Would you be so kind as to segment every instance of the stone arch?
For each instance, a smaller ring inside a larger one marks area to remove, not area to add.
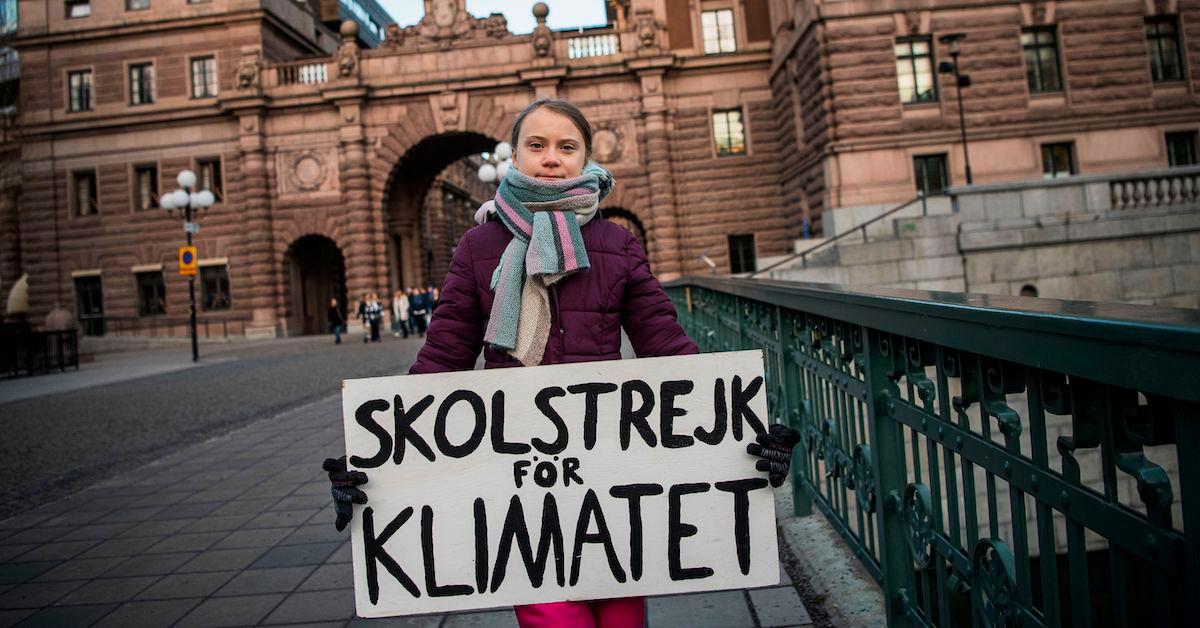
[[[347,292],[346,279],[346,261],[341,248],[326,235],[309,233],[292,240],[285,250],[282,262],[282,300],[285,305],[284,320],[287,335],[318,334],[327,332],[326,315],[330,298],[337,298],[344,314],[352,314]]]
[[[601,211],[603,217],[627,229],[637,238],[649,255],[650,242],[648,239],[649,235],[644,225],[638,216],[633,212],[621,207],[604,207]]]

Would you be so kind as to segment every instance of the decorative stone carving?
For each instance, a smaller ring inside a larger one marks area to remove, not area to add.
[[[336,57],[338,72],[338,76],[342,78],[349,78],[355,76],[358,65],[359,51],[357,44],[352,40],[342,44],[337,53]]]
[[[549,8],[545,3],[539,2],[533,6],[533,14],[537,21],[537,25],[532,33],[531,40],[534,50],[536,56],[540,58],[546,58],[551,56],[553,43],[551,31],[545,22],[549,12]]]
[[[383,47],[390,50],[405,48],[435,46],[440,49],[447,49],[460,43],[473,42],[483,43],[516,36],[509,32],[504,14],[495,13],[483,18],[474,18],[465,10],[465,0],[425,0],[425,17],[417,24],[402,28],[394,23],[386,26]]]
[[[403,46],[405,38],[406,30],[401,28],[395,23],[390,23],[385,28],[385,38],[384,45],[393,48]]]
[[[245,90],[258,89],[260,86],[261,64],[261,57],[257,50],[252,51],[244,51],[237,68],[236,76],[238,89]]]
[[[430,106],[434,116],[435,126],[438,133],[462,130],[466,117],[468,93],[464,92],[445,91],[438,94],[430,96]]]
[[[447,40],[461,38],[470,34],[474,27],[475,19],[466,12],[465,5],[465,0],[425,0],[425,16],[416,27],[421,37],[432,40]]]
[[[276,159],[276,171],[282,174],[279,178],[280,195],[335,191],[337,187],[337,178],[334,174],[336,167],[336,155],[332,149],[316,148],[309,148],[295,151],[279,152]]]
[[[909,35],[915,35],[920,33],[921,23],[921,17],[919,11],[909,11],[904,14]]]
[[[653,15],[653,10],[648,8],[639,8],[636,12],[636,33],[638,37],[639,45],[640,49],[653,49],[657,48],[657,36],[659,28],[659,24]]]
[[[624,140],[624,132],[617,126],[604,126],[597,129],[593,136],[593,157],[600,163],[611,163],[617,161],[621,158]]]
[[[438,98],[438,104],[439,112],[443,126],[449,128],[457,127],[460,116],[458,108],[457,95],[451,91],[447,91],[440,94]]]
[[[481,20],[477,25],[487,36],[493,39],[501,39],[510,35],[507,25],[507,21],[503,14],[495,13]]]

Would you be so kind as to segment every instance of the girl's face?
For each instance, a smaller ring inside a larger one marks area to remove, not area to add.
[[[522,173],[529,177],[552,180],[581,176],[587,157],[582,134],[569,117],[542,106],[528,114],[522,123],[518,142],[514,149],[513,164]]]

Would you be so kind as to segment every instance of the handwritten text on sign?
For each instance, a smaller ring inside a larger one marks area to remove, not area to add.
[[[349,466],[367,472],[369,504],[355,507],[352,533],[357,613],[364,618],[544,602],[660,594],[769,585],[778,583],[774,504],[767,479],[744,449],[766,425],[767,411],[761,351],[744,352],[353,380],[343,383],[343,408]]]

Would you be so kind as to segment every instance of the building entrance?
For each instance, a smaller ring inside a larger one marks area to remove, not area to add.
[[[323,236],[310,235],[297,239],[289,250],[288,263],[290,293],[288,319],[288,334],[328,334],[327,313],[331,299],[337,299],[344,315],[354,315],[347,302],[345,279],[345,263],[342,253],[333,241]]]

